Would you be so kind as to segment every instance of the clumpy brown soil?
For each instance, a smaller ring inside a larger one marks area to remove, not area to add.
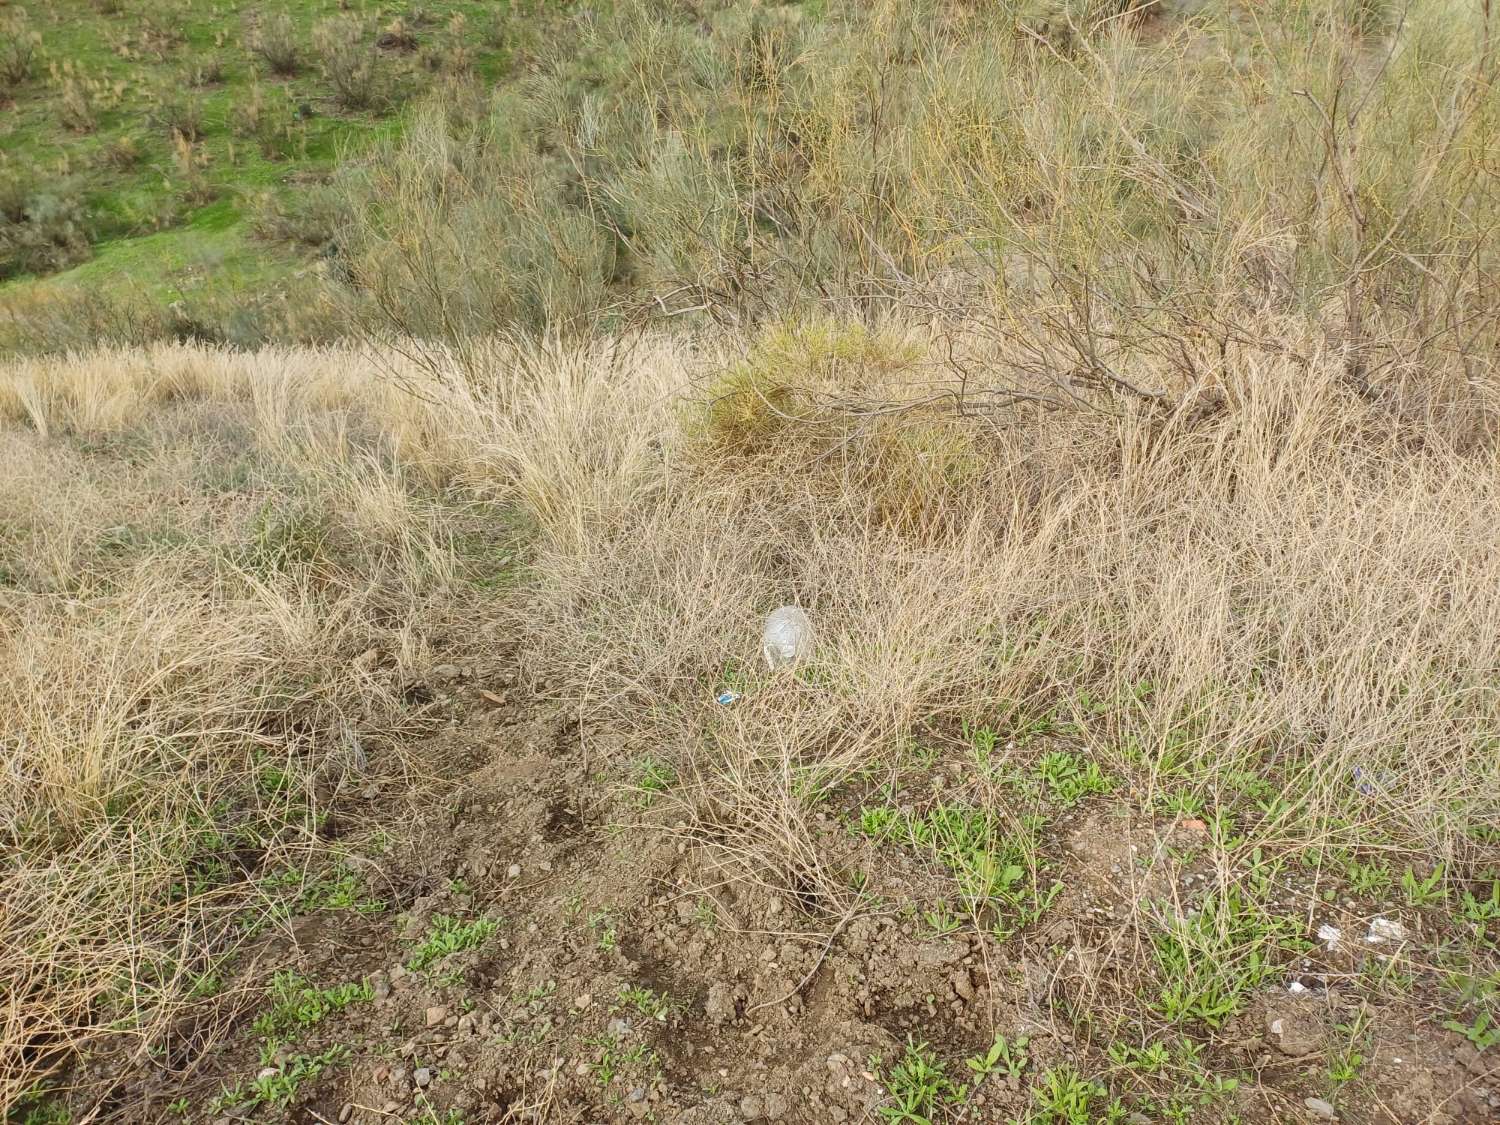
[[[1010,939],[940,934],[890,903],[923,898],[935,874],[926,858],[861,841],[829,812],[820,847],[873,873],[872,893],[840,916],[823,915],[728,864],[624,780],[623,751],[560,703],[534,700],[513,650],[490,661],[440,669],[429,690],[448,724],[419,749],[419,776],[366,777],[334,803],[353,840],[384,844],[355,851],[369,891],[390,903],[381,914],[329,909],[298,918],[240,958],[240,985],[209,1034],[195,1026],[175,1057],[138,1063],[117,1079],[109,1109],[122,1120],[182,1120],[219,1122],[673,1122],[715,1125],[756,1122],[876,1122],[890,1103],[883,1079],[910,1041],[928,1043],[961,1079],[964,1057],[985,1050],[997,1034],[1029,1037],[1030,1064],[1021,1078],[990,1077],[934,1120],[1026,1121],[1037,1076],[1064,1064],[1092,1074],[1108,1068],[1107,1013],[1147,998],[1129,993],[1145,951],[1125,919],[1141,900],[1190,900],[1212,881],[1207,870],[1142,863],[1192,841],[1193,826],[1132,818],[1115,805],[1081,806],[1071,828],[1054,842],[1066,890],[1041,922]],[[1317,1121],[1305,1099],[1324,1095],[1328,1053],[1366,997],[1355,988],[1359,940],[1327,953],[1317,946],[1203,1043],[1215,1072],[1240,1075],[1240,1088],[1191,1120]],[[1494,1059],[1416,1015],[1414,999],[1379,1008],[1359,1079],[1341,1091],[1337,1115],[1346,1122],[1460,1122],[1494,1120],[1500,1076]],[[264,980],[284,968],[321,987],[366,979],[374,997],[327,1016],[268,1060],[250,1025],[265,1005]],[[281,1105],[223,1106],[220,1091],[291,1059],[340,1047],[347,1051]],[[413,971],[411,954],[439,916],[499,923],[489,940]],[[1367,906],[1350,900],[1324,911],[1357,937]],[[1282,905],[1307,910],[1292,887]]]

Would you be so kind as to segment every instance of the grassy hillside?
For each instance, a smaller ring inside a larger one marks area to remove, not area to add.
[[[59,287],[110,288],[146,295],[158,307],[188,296],[254,294],[285,284],[332,236],[337,209],[326,185],[339,155],[400,130],[403,110],[413,97],[449,82],[488,82],[502,78],[514,63],[512,21],[526,16],[526,5],[465,0],[393,5],[335,0],[253,3],[218,0],[61,0],[0,6],[0,264],[5,299],[25,303]]]

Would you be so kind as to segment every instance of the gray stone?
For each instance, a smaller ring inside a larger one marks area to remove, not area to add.
[[[433,1073],[430,1067],[420,1067],[414,1073],[413,1077],[417,1086],[425,1088],[430,1084],[433,1078]]]
[[[1335,1117],[1335,1110],[1332,1104],[1323,1099],[1314,1097],[1309,1097],[1304,1100],[1305,1107],[1318,1118],[1332,1121]]]

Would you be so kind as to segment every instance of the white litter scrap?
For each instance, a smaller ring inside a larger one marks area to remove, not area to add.
[[[1318,939],[1323,942],[1327,951],[1334,952],[1342,938],[1342,932],[1340,928],[1329,924],[1324,924],[1319,927],[1317,934]]]
[[[1367,944],[1380,944],[1387,941],[1399,943],[1407,940],[1407,934],[1404,926],[1399,922],[1382,917],[1376,917],[1371,921],[1369,931],[1366,937]]]
[[[1299,995],[1308,991],[1306,987],[1299,981],[1292,981],[1288,987],[1288,991],[1293,995]]]

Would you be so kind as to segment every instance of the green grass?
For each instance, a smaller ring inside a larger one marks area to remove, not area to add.
[[[263,1075],[247,1082],[243,1081],[223,1089],[217,1101],[216,1110],[236,1109],[245,1110],[265,1105],[285,1108],[295,1098],[302,1083],[317,1079],[327,1068],[345,1059],[350,1049],[339,1044],[315,1056],[298,1055],[274,1069],[273,1073]]]
[[[0,181],[31,202],[44,195],[78,208],[85,238],[69,252],[41,261],[6,256],[0,237],[0,296],[47,294],[56,286],[125,286],[164,304],[200,288],[226,293],[267,289],[307,264],[310,247],[280,245],[256,235],[254,219],[263,192],[293,211],[343,154],[400,131],[406,104],[452,72],[495,81],[510,67],[505,28],[516,7],[477,0],[431,0],[418,6],[424,13],[411,50],[378,50],[375,37],[409,7],[355,1],[345,13],[339,0],[299,0],[244,6],[216,0],[122,0],[116,13],[94,0],[23,0],[0,12],[0,35],[37,39],[29,76],[8,88],[13,101],[0,124]],[[386,95],[370,109],[349,112],[337,102],[314,43],[316,25],[333,17],[356,21]],[[256,12],[287,12],[304,62],[295,76],[277,76],[249,49]],[[196,121],[187,159],[173,136],[173,122]],[[70,128],[66,107],[81,96],[89,108]]]
[[[324,988],[312,986],[293,970],[286,970],[274,975],[268,989],[270,1008],[255,1019],[252,1028],[253,1032],[264,1040],[262,1056],[274,1056],[280,1046],[320,1023],[324,1018],[357,1002],[370,1001],[374,993],[368,982],[363,981]]]
[[[499,923],[490,919],[479,919],[467,922],[445,915],[436,915],[433,920],[427,936],[415,947],[406,965],[413,971],[420,971],[454,953],[479,947],[495,933]]]

